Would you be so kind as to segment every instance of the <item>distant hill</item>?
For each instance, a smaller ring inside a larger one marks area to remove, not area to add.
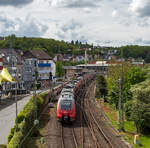
[[[103,55],[108,53],[109,50],[117,50],[116,56],[120,57],[121,55],[121,49],[123,52],[123,57],[126,58],[144,59],[146,61],[144,62],[150,63],[150,46],[145,46],[131,45],[119,47],[107,47],[93,46],[93,44],[83,43],[77,40],[77,41],[66,42],[62,40],[62,41],[57,40],[53,39],[44,38],[26,37],[16,37],[15,35],[11,35],[12,41],[12,48],[19,50],[30,50],[35,49],[37,50],[42,49],[46,51],[51,57],[54,57],[54,54],[60,53],[64,54],[79,55],[84,55],[84,49],[88,48],[92,50],[90,50],[86,52],[94,57],[95,54]],[[6,37],[0,37],[0,48],[9,48],[10,46],[10,36]],[[106,52],[101,52],[102,50]]]
[[[15,35],[11,35],[12,41],[12,48],[16,49],[21,50],[41,49],[46,50],[49,54],[49,55],[53,56],[53,54],[60,53],[65,54],[67,53],[72,54],[73,50],[79,49],[80,48],[84,48],[91,47],[91,45],[87,44],[82,44],[81,42],[77,41],[76,42],[72,41],[71,43],[63,41],[59,41],[54,39],[41,38],[37,38],[21,37],[16,37]],[[10,36],[6,37],[5,36],[5,40],[0,40],[0,48],[9,48],[10,46]]]

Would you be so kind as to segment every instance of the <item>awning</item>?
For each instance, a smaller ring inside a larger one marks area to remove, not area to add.
[[[3,82],[12,82],[14,79],[13,78],[9,73],[7,69],[8,68],[3,68],[2,72],[0,74],[0,85],[2,81]]]

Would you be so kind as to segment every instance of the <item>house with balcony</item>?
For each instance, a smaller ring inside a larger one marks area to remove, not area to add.
[[[41,50],[31,50],[24,52],[23,59],[24,62],[23,67],[23,77],[24,81],[28,84],[32,82],[33,82],[36,78],[38,82],[41,83],[42,87],[48,87],[50,82],[50,73],[52,73],[52,78],[54,78],[56,73],[56,65],[54,61],[52,59],[45,51]]]

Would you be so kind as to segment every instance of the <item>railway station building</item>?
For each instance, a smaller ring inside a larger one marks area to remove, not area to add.
[[[74,78],[74,77],[82,72],[82,68],[74,66],[64,66],[65,72],[65,76],[67,79]]]
[[[108,64],[107,61],[97,61],[97,62],[90,64],[83,64],[77,65],[77,67],[83,69],[83,70],[86,69],[89,71],[101,72],[99,73],[103,74],[106,74],[107,71],[109,66],[110,66],[109,62]]]

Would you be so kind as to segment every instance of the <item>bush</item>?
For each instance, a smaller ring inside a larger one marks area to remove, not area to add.
[[[125,112],[126,118],[129,122],[130,121],[132,120],[131,116],[133,111],[133,100],[129,101],[128,100],[125,104]]]
[[[133,110],[131,114],[132,119],[134,122],[137,129],[137,132],[139,132],[143,134],[150,134],[150,123],[149,125],[150,121],[150,89],[149,84],[150,80],[147,80],[143,82],[136,85],[132,87],[131,92],[132,90],[134,102],[133,103]]]
[[[17,120],[18,124],[22,122],[24,120],[25,116],[23,111],[21,111],[17,116]]]
[[[10,133],[7,138],[7,148],[18,148],[22,140],[25,134],[26,136],[29,131],[34,125],[34,117],[35,105],[34,107],[35,103],[33,98],[33,96],[25,106],[23,110],[19,113],[17,117],[18,125],[18,130],[16,133],[15,128],[16,130],[16,125],[15,123],[14,128],[11,129]],[[43,105],[45,100],[44,98],[46,97],[47,93],[43,93],[41,94],[36,97],[37,110],[37,112],[38,110],[40,115],[40,110],[44,107]],[[34,131],[33,132],[34,134]]]
[[[10,132],[7,138],[7,142],[8,144],[11,140],[14,134],[15,130],[15,128],[11,128]]]
[[[107,94],[108,93],[106,80],[103,75],[98,75],[96,81],[96,97],[104,97],[104,101],[106,102],[107,101],[105,97]]]
[[[22,140],[23,135],[21,131],[17,132],[16,132],[11,140],[9,144],[7,144],[7,148],[18,148],[21,140]]]
[[[4,145],[0,145],[0,148],[6,148],[6,146]]]

